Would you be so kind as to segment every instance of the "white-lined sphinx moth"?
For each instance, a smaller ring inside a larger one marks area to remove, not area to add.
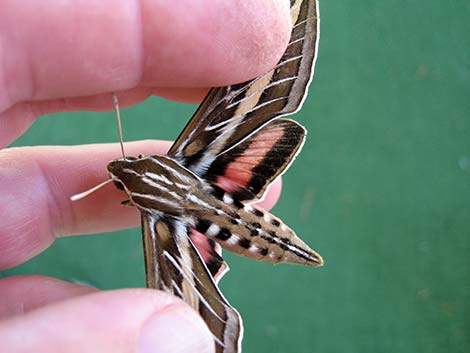
[[[217,282],[228,267],[216,250],[219,245],[228,250],[254,259],[273,262],[285,262],[319,266],[323,263],[322,258],[297,237],[294,232],[275,216],[249,203],[261,199],[271,182],[285,171],[301,149],[307,131],[296,122],[278,117],[296,112],[303,103],[313,71],[317,51],[319,24],[317,0],[291,0],[292,33],[288,48],[275,68],[263,75],[243,83],[211,90],[169,151],[167,156],[125,157],[110,162],[107,168],[111,179],[130,196],[127,205],[136,206],[141,211],[147,287],[160,289],[180,297],[199,312],[213,334],[216,344],[216,351],[220,353],[234,353],[240,351],[242,328],[240,316],[219,291]]]

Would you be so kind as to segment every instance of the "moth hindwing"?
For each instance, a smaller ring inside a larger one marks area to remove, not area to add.
[[[147,282],[148,287],[162,290],[180,297],[199,312],[213,334],[217,353],[234,353],[240,351],[242,328],[240,316],[224,297],[216,284],[228,267],[218,252],[219,247],[261,261],[298,263],[315,266],[322,265],[323,259],[295,235],[293,231],[275,216],[251,204],[261,198],[271,183],[286,170],[300,150],[307,131],[296,122],[280,117],[297,111],[303,102],[311,79],[316,57],[319,32],[318,4],[316,0],[291,0],[291,14],[293,27],[289,44],[284,54],[276,66],[265,74],[243,83],[211,90],[169,151],[168,156],[126,157],[109,162],[108,169],[111,179],[124,189],[130,200],[125,204],[136,206],[142,214],[142,226]]]

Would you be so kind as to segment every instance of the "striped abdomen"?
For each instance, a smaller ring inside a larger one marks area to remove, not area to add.
[[[220,200],[214,198],[211,203],[218,212],[199,212],[195,214],[197,220],[196,225],[196,230],[219,243],[223,248],[241,255],[258,260],[276,263],[282,262],[303,264],[315,266],[321,266],[323,262],[321,256],[305,244],[301,239],[297,237],[294,231],[287,226],[280,220],[268,212],[260,208],[233,200],[229,194],[225,193]]]

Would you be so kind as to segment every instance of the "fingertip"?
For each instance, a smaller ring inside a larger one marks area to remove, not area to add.
[[[143,35],[145,58],[142,78],[144,85],[158,86],[175,87],[181,86],[192,87],[222,86],[251,79],[271,69],[278,62],[286,47],[291,33],[291,22],[289,8],[284,0],[237,1],[233,2],[205,0],[185,0],[176,2],[169,6],[165,3],[143,2],[142,7],[144,28]]]
[[[214,341],[209,330],[203,321],[197,316],[193,310],[185,305],[175,304],[162,311],[158,312],[150,317],[144,324],[141,329],[137,341],[136,353],[165,353],[169,352],[176,353],[214,353]]]
[[[277,202],[280,196],[282,188],[282,178],[278,177],[269,187],[263,200],[258,203],[257,205],[265,209],[265,210],[269,210],[274,207],[274,206]]]

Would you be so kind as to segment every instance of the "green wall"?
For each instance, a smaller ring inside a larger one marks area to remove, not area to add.
[[[243,315],[246,329],[243,351],[260,353],[361,352],[470,352],[470,114],[470,0],[432,1],[325,1],[321,3],[322,34],[315,78],[303,110],[293,117],[308,128],[309,135],[303,151],[284,178],[283,195],[273,212],[294,228],[301,237],[324,256],[327,264],[321,269],[259,263],[225,253],[232,269],[222,282],[224,293]],[[19,267],[0,274],[34,273],[87,282],[104,289],[144,285],[143,269],[139,229],[134,229],[111,234],[62,238],[43,254]],[[43,117],[14,145],[98,143],[116,141],[115,123],[112,113],[84,113],[80,112]],[[125,140],[154,138],[174,139],[196,107],[151,99],[143,104],[123,111]]]

